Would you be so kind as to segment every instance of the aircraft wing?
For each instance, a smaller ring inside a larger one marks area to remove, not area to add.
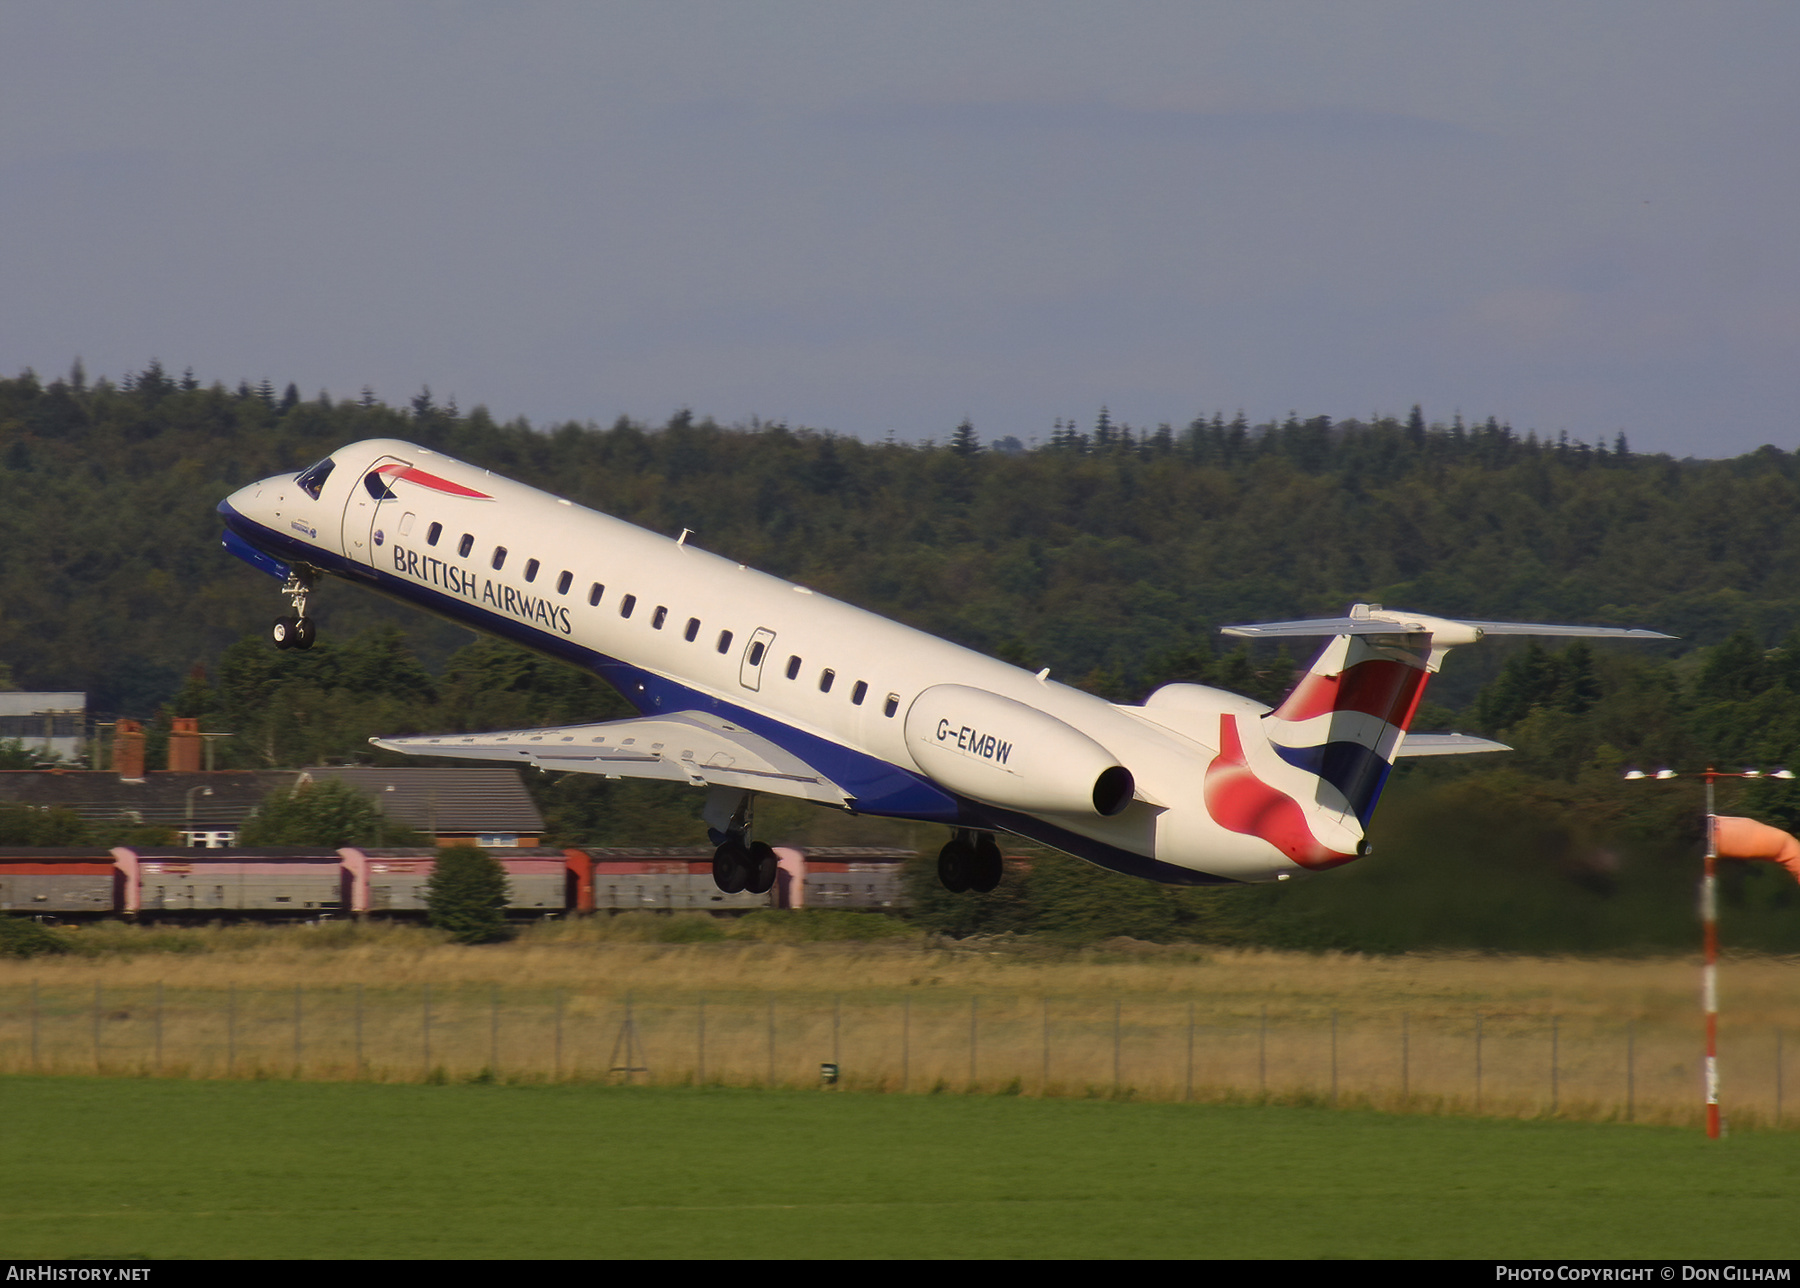
[[[370,739],[372,745],[403,754],[462,758],[530,764],[546,770],[681,782],[696,786],[722,786],[843,806],[851,798],[845,791],[801,759],[734,723],[696,711],[663,716],[628,719],[597,724],[472,734],[426,735]]]

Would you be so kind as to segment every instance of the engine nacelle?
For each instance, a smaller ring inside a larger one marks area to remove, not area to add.
[[[924,690],[907,711],[904,728],[907,746],[919,767],[940,785],[975,800],[1020,811],[1113,816],[1126,809],[1136,787],[1132,776],[1106,748],[1067,724],[1039,710],[988,691],[946,683]]]

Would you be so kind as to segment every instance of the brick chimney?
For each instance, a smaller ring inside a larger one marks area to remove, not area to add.
[[[173,718],[168,750],[168,768],[172,771],[195,772],[200,771],[203,740],[198,729],[198,718]]]
[[[119,777],[125,781],[143,781],[145,777],[145,740],[140,721],[122,718],[116,723],[114,743],[114,765]]]

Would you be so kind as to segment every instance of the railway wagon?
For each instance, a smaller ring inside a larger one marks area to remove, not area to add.
[[[350,910],[359,913],[424,913],[428,908],[428,885],[436,863],[436,850],[364,849],[349,847],[337,852],[350,878]],[[568,906],[570,851],[545,848],[517,850],[494,850],[488,852],[506,871],[508,887],[507,911],[517,913],[564,912]]]
[[[272,848],[240,851],[169,848],[114,851],[125,876],[125,912],[150,913],[232,913],[311,916],[342,912],[345,907],[346,885],[344,867],[336,853],[306,848]]]
[[[26,848],[0,847],[0,911],[33,915],[109,913],[119,907],[122,880],[112,855],[104,850],[73,850],[66,848]]]

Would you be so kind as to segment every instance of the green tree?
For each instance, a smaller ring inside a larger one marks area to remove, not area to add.
[[[296,787],[271,793],[244,826],[238,843],[247,846],[309,846],[330,847],[376,843],[384,823],[374,801],[348,784],[332,779],[299,783]],[[388,843],[393,843],[394,824],[387,825]]]
[[[503,866],[477,846],[461,845],[440,849],[426,890],[430,925],[450,931],[458,943],[473,944],[493,942],[509,937],[504,915],[509,898],[508,882]]]

